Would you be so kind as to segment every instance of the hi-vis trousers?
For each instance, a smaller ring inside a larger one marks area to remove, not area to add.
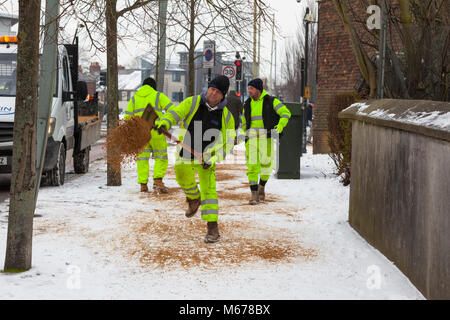
[[[248,177],[249,185],[257,185],[259,180],[260,179],[266,181],[270,178],[272,171],[274,161],[272,155],[272,138],[268,138],[264,135],[260,136],[250,136],[250,137],[245,144],[246,150],[246,164],[248,169],[246,173]]]
[[[158,134],[156,130],[152,130],[151,133],[152,138],[142,153],[138,155],[136,160],[137,166],[138,179],[138,183],[143,184],[147,184],[149,177],[149,167],[150,153],[153,153],[153,157],[155,161],[153,172],[153,179],[161,179],[164,177],[168,167],[168,160],[167,147],[168,145],[165,136],[162,134]]]
[[[194,161],[184,160],[177,155],[175,166],[176,181],[183,190],[187,198],[192,199],[196,199],[201,198],[201,219],[210,222],[218,222],[218,209],[219,209],[216,189],[215,170],[215,164],[208,169],[204,169],[201,164],[194,163]],[[198,173],[200,188],[198,188],[195,175],[197,173]]]

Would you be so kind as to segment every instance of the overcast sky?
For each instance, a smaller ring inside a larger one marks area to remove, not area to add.
[[[295,33],[303,18],[305,7],[305,0],[299,4],[296,0],[265,0],[267,4],[271,6],[274,10],[275,18],[279,28],[275,36],[277,47],[277,70],[278,80],[280,77],[281,63],[284,56],[284,45],[287,40],[293,40]],[[271,48],[272,32],[269,30],[261,34],[261,61],[262,59],[261,74],[262,77],[268,77],[270,73],[270,66]],[[136,49],[135,44],[127,44],[128,48],[125,48],[123,44],[119,44],[119,64],[129,66],[132,62]],[[10,0],[4,6],[8,13],[13,13],[17,14],[17,1]],[[106,68],[106,60],[105,55],[100,54],[100,56],[92,57],[90,61],[99,61],[102,66]],[[169,58],[174,62],[178,62],[178,57],[176,53],[179,49],[168,49],[167,52],[170,56]],[[66,30],[70,34],[71,26],[66,26]],[[46,0],[41,0],[44,5]],[[253,57],[248,57],[250,61]]]

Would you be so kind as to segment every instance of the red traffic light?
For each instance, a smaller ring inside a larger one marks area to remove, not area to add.
[[[238,97],[242,96],[241,95],[240,92],[237,92],[236,95]]]
[[[235,60],[234,64],[237,66],[241,66],[241,61],[237,60]]]

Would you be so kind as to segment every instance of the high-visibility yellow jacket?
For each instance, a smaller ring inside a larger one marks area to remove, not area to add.
[[[225,159],[226,154],[230,153],[234,145],[234,140],[236,135],[234,123],[234,119],[231,112],[224,106],[219,105],[218,109],[222,109],[221,124],[217,127],[220,127],[221,137],[216,139],[213,145],[208,145],[203,151],[203,158],[206,163],[211,157],[215,156],[216,158],[215,163]],[[177,106],[170,109],[160,120],[161,125],[165,125],[169,129],[175,124],[180,123],[180,129],[179,140],[183,141],[188,130],[192,120],[197,112],[203,99],[201,95],[197,95],[187,98]]]
[[[125,112],[124,119],[128,119],[132,116],[142,116],[143,113],[147,105],[150,103],[158,115],[158,118],[161,118],[164,112],[167,112],[170,108],[174,106],[170,99],[163,93],[157,91],[148,85],[143,85],[135,94],[130,100],[128,104],[127,108]]]
[[[283,128],[286,126],[291,116],[289,109],[277,98],[269,96],[267,92],[263,90],[258,100],[248,99],[244,105],[243,111],[241,117],[241,127],[240,136],[244,136],[247,130],[251,128],[258,129],[266,129],[269,131],[277,125]],[[278,123],[271,122],[274,118],[271,114],[275,112],[279,117]],[[268,132],[268,136],[270,136],[270,132]],[[268,109],[273,108],[273,111]]]

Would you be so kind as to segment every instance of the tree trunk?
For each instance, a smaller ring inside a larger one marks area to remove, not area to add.
[[[19,14],[17,68],[17,89],[16,94],[13,149],[13,158],[10,194],[10,201],[6,255],[4,271],[24,271],[31,268],[32,256],[32,243],[33,221],[35,206],[36,162],[36,149],[37,145],[36,124],[38,105],[39,43],[40,0],[19,0]]]
[[[336,8],[341,19],[349,35],[352,44],[352,48],[356,57],[359,68],[362,74],[366,81],[369,85],[370,89],[370,97],[376,97],[377,81],[377,72],[376,68],[374,64],[370,59],[367,53],[364,49],[353,24],[349,20],[348,12],[347,7],[344,2],[344,0],[335,0]]]
[[[116,4],[117,0],[108,0],[106,3],[106,17],[107,63],[107,104],[108,108],[107,121],[107,132],[109,133],[117,127],[119,122],[118,113],[118,78],[117,55],[117,17]],[[121,169],[116,170],[109,164],[107,166],[107,186],[121,186]],[[108,146],[107,157],[117,151]]]
[[[400,14],[400,22],[402,27],[404,42],[403,40],[405,54],[406,64],[408,77],[407,78],[409,88],[416,88],[419,81],[420,65],[420,59],[417,58],[421,55],[416,53],[415,46],[413,39],[414,35],[411,26],[412,21],[412,17],[410,9],[410,0],[399,0]],[[414,94],[414,92],[410,91],[409,94]]]
[[[195,93],[195,0],[190,0],[190,35],[189,44],[188,71],[189,75],[188,86],[188,96],[193,96]]]

